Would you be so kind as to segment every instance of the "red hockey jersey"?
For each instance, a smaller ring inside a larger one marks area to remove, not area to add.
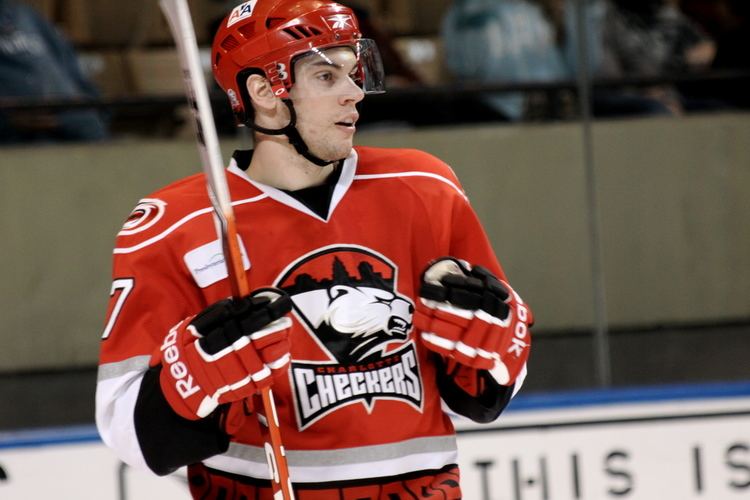
[[[276,381],[273,388],[292,481],[301,484],[390,476],[456,464],[455,429],[443,409],[436,384],[436,364],[411,324],[421,273],[432,259],[450,255],[490,268],[499,278],[506,279],[480,224],[452,170],[439,160],[421,151],[357,147],[343,163],[326,219],[282,191],[253,181],[233,161],[227,173],[250,289],[273,286],[286,290],[294,300],[291,363],[287,378]],[[97,423],[104,441],[131,465],[145,465],[134,430],[133,414],[139,386],[152,354],[172,325],[231,294],[212,210],[202,174],[179,181],[140,201],[117,236],[110,304],[102,343],[97,391]],[[228,451],[203,461],[210,468],[254,478],[270,477],[255,421],[233,438]]]

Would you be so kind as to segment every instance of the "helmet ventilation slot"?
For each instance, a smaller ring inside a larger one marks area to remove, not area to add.
[[[255,22],[249,22],[239,27],[238,26],[238,31],[247,39],[251,38],[255,35],[256,31],[255,26]]]
[[[230,35],[229,34],[221,43],[221,47],[226,50],[229,51],[234,49],[240,45],[240,43],[234,36]]]
[[[321,30],[311,26],[297,25],[292,27],[283,29],[283,31],[292,37],[297,40],[308,38],[321,34]]]

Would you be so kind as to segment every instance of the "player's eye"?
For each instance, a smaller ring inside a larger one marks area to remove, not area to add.
[[[332,80],[333,76],[331,72],[325,71],[327,72],[321,72],[316,75],[316,78],[321,81],[327,82]]]

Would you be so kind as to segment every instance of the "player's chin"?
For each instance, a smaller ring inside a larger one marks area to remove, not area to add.
[[[335,141],[337,143],[329,144],[324,158],[329,159],[336,160],[348,157],[352,150],[353,146],[353,141],[349,140],[350,141]]]

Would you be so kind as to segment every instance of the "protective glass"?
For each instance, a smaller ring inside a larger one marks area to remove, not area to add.
[[[361,39],[357,46],[357,52],[361,74],[360,79],[361,87],[366,94],[379,94],[385,92],[385,74],[381,56],[374,40],[368,39]]]
[[[353,45],[317,47],[293,60],[294,76],[294,84],[289,94],[294,98],[308,98],[326,95],[342,95],[352,93],[377,94],[385,92],[385,76],[381,57],[375,42],[369,39],[360,39]]]

